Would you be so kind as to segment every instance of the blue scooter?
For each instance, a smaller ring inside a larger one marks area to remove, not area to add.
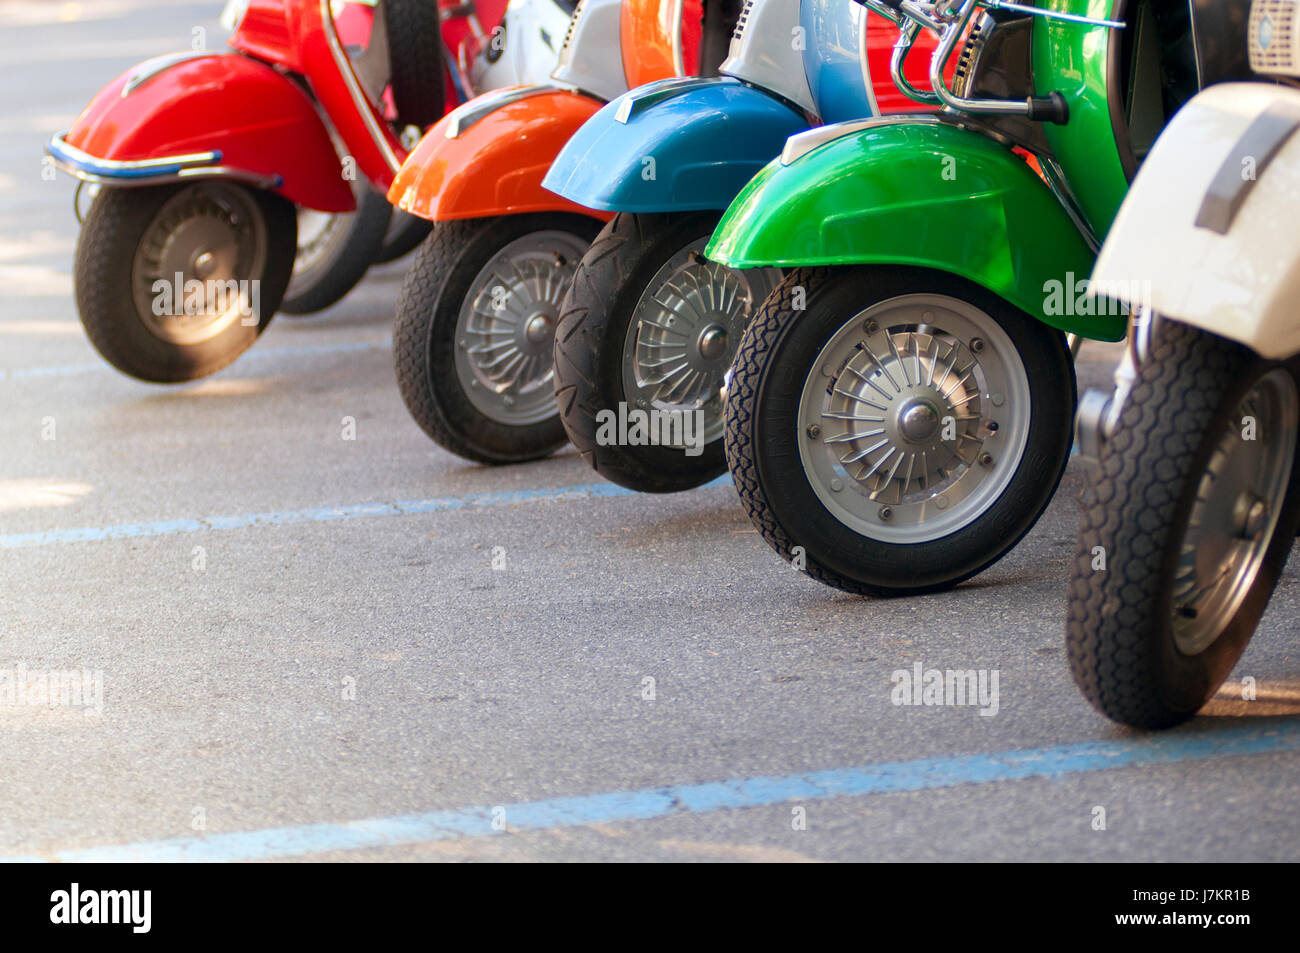
[[[790,136],[821,124],[877,116],[881,109],[919,108],[899,95],[887,69],[897,30],[890,22],[846,0],[746,0],[719,77],[670,79],[642,86],[612,100],[579,128],[553,163],[542,186],[588,208],[617,212],[582,259],[563,303],[555,340],[555,380],[562,421],[571,441],[598,472],[615,483],[643,492],[674,492],[698,486],[725,472],[720,386],[751,316],[780,280],[779,269],[733,271],[701,255],[722,213],[752,176],[779,154]]]

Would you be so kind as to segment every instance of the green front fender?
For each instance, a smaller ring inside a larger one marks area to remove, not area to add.
[[[1118,340],[1124,336],[1127,319],[1123,314],[1093,314],[1099,308],[1081,292],[1095,260],[1092,251],[1056,197],[1024,161],[985,135],[934,121],[887,121],[851,130],[784,165],[777,159],[757,174],[729,206],[704,254],[731,267],[891,264],[926,267],[956,274],[981,285],[1053,327],[1095,339]]]

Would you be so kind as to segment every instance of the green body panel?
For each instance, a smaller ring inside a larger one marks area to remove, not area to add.
[[[1117,340],[1125,334],[1126,318],[1077,313],[1074,288],[1089,276],[1095,256],[1055,196],[1021,158],[985,136],[950,125],[922,120],[878,123],[825,143],[784,167],[778,159],[759,172],[729,207],[704,254],[731,267],[893,264],[925,267],[956,274],[988,289],[1033,316],[1059,329],[1099,339]]]
[[[1035,91],[1040,97],[1059,90],[1067,99],[1070,112],[1068,123],[1062,126],[1049,123],[1042,125],[1053,152],[1086,219],[1098,238],[1103,239],[1129,187],[1116,143],[1110,108],[1108,73],[1110,45],[1121,41],[1119,32],[1102,27],[1041,18],[1035,22],[1032,45]],[[1121,5],[1113,0],[1040,0],[1039,6],[1053,10],[1110,19]]]

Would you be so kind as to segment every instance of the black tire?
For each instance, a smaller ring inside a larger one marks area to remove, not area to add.
[[[640,492],[665,493],[687,490],[712,480],[727,470],[721,435],[703,446],[701,454],[689,457],[682,448],[651,445],[635,446],[601,442],[599,414],[635,403],[625,381],[625,344],[629,334],[635,332],[637,310],[657,273],[683,250],[708,239],[720,218],[719,212],[703,211],[677,214],[619,214],[606,225],[580,264],[562,308],[555,346],[556,395],[566,433],[583,458],[607,480]],[[716,359],[718,384],[741,337],[734,333],[724,354]],[[750,306],[756,310],[762,298]]]
[[[1240,345],[1181,324],[1162,322],[1153,334],[1149,352],[1102,455],[1081,520],[1076,556],[1071,572],[1066,643],[1073,678],[1089,702],[1110,720],[1141,729],[1164,729],[1191,718],[1215,692],[1240,657],[1262,615],[1291,550],[1300,516],[1300,459],[1293,459],[1284,500],[1254,583],[1213,642],[1196,654],[1184,654],[1173,632],[1175,570],[1203,475],[1220,438],[1232,427],[1241,400],[1264,373],[1274,367]],[[1105,555],[1105,571],[1093,571],[1095,546]]]
[[[476,407],[463,388],[455,363],[455,334],[461,306],[481,271],[497,252],[515,240],[536,232],[556,230],[570,233],[586,245],[599,231],[601,222],[581,215],[545,213],[438,222],[418,251],[400,292],[394,330],[394,354],[399,388],[409,412],[427,435],[442,447],[466,459],[485,464],[509,464],[544,458],[568,442],[557,412],[538,423],[518,426],[496,421]]]
[[[432,227],[431,221],[394,208],[391,219],[383,243],[375,260],[375,264],[389,263],[402,257],[415,249],[428,235]]]
[[[736,355],[725,410],[727,460],[743,506],[764,539],[788,561],[795,561],[794,547],[802,547],[803,571],[826,584],[848,592],[883,596],[943,590],[977,574],[1010,550],[1032,527],[1052,497],[1068,459],[1075,402],[1074,370],[1063,334],[1041,324],[980,287],[949,274],[913,268],[803,268],[790,273],[755,316]],[[809,483],[795,441],[805,438],[797,421],[801,390],[822,348],[849,319],[874,304],[912,293],[942,294],[974,306],[993,319],[1010,339],[1027,372],[1031,409],[1025,447],[1005,488],[973,521],[936,540],[914,543],[886,542],[860,534],[827,509]],[[796,310],[795,301],[801,287],[805,310]]]
[[[384,0],[390,57],[390,83],[398,124],[426,127],[440,119],[445,109],[444,70],[442,58],[442,44],[436,0]]]
[[[393,209],[386,197],[362,183],[357,190],[357,211],[330,216],[328,229],[320,239],[320,247],[313,249],[310,259],[304,259],[308,251],[300,246],[294,271],[280,309],[285,314],[297,316],[313,314],[325,310],[340,301],[359,283],[379,254],[388,231]]]
[[[277,311],[290,277],[296,244],[296,220],[292,204],[278,195],[222,181],[220,187],[237,191],[256,204],[264,231],[265,255],[260,274],[246,277],[260,282],[256,322],[236,321],[208,340],[190,344],[171,342],[151,331],[135,301],[131,281],[137,253],[151,225],[171,200],[202,186],[190,183],[140,188],[104,188],[97,195],[83,223],[75,254],[75,296],[81,321],[93,346],[111,365],[127,375],[152,383],[179,383],[205,377],[229,365],[255,342]]]

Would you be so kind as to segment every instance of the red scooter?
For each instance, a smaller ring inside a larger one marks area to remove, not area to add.
[[[198,379],[228,365],[256,340],[280,306],[293,270],[298,243],[295,207],[328,213],[352,212],[358,205],[352,184],[362,177],[384,193],[406,155],[397,130],[410,125],[424,127],[443,114],[446,104],[438,12],[434,0],[380,0],[365,51],[350,57],[336,25],[329,0],[249,0],[230,42],[235,52],[189,51],[150,59],[115,79],[88,106],[69,133],[54,137],[46,148],[61,168],[100,187],[83,223],[76,254],[75,285],[78,310],[93,345],[117,369],[143,380],[165,383]],[[386,117],[381,100],[389,89],[392,115]]]

